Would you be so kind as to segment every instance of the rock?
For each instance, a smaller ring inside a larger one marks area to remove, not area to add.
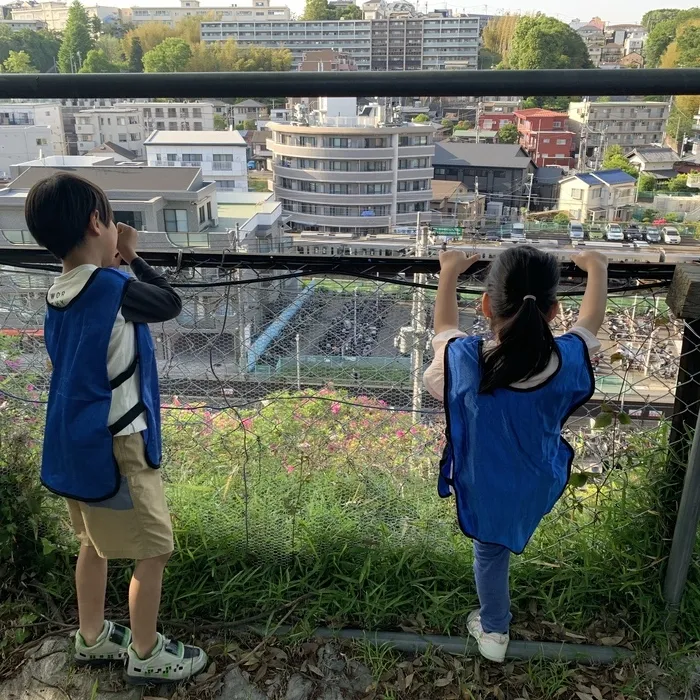
[[[323,691],[317,700],[345,700],[345,698],[337,686],[327,686]]]
[[[655,689],[655,696],[656,700],[671,700],[671,694],[669,690],[665,686],[661,685],[657,685]]]
[[[373,684],[374,680],[373,676],[369,669],[364,665],[357,661],[351,660],[348,665],[347,675],[354,691],[363,695],[367,693],[368,688]]]
[[[216,696],[216,700],[267,700],[267,696],[244,678],[241,672],[237,667],[232,667],[226,674],[223,679],[223,686]]]
[[[309,700],[314,689],[314,685],[312,681],[298,674],[294,674],[290,678],[288,682],[285,698],[285,700]]]
[[[41,645],[28,653],[27,660],[18,676],[0,684],[0,699],[5,700],[64,700],[68,697],[95,700],[140,700],[142,696],[142,688],[125,688],[123,681],[123,669],[115,667],[99,671],[75,668],[72,663],[72,643],[66,636],[46,639]]]
[[[318,651],[318,665],[321,670],[327,673],[342,673],[346,667],[346,661],[340,655],[336,647],[330,643],[321,647]]]

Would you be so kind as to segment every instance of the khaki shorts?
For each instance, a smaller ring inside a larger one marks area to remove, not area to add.
[[[141,560],[168,554],[173,551],[173,533],[160,470],[149,467],[145,458],[145,446],[141,432],[130,435],[115,437],[113,441],[114,455],[122,476],[120,490],[113,498],[97,503],[87,503],[66,499],[72,525],[81,544],[94,547],[99,556],[106,559],[119,558]]]

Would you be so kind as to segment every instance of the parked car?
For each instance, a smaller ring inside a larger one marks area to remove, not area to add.
[[[643,241],[644,236],[642,231],[637,224],[631,224],[624,230],[625,238],[629,241]]]
[[[577,221],[570,222],[568,227],[569,237],[572,241],[583,241],[585,238],[585,232],[582,223]]]
[[[681,243],[681,238],[677,228],[670,226],[664,226],[661,231],[661,235],[663,243],[677,245]]]
[[[657,243],[661,242],[661,235],[658,227],[652,226],[647,226],[644,233],[646,241],[650,243]]]
[[[612,223],[607,225],[605,233],[605,239],[608,241],[617,241],[621,242],[625,240],[625,236],[622,228],[620,224]]]

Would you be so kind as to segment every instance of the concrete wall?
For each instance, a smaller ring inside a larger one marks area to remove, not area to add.
[[[0,172],[10,175],[10,166],[30,160],[34,160],[42,156],[49,156],[54,155],[51,132],[48,126],[0,126]]]

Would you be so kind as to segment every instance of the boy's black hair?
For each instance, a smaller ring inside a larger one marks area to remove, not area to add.
[[[107,226],[113,221],[113,211],[106,195],[101,188],[78,176],[68,173],[58,173],[35,183],[28,193],[25,204],[25,217],[30,232],[37,243],[62,259],[84,243],[91,215],[97,210],[101,222]]]

